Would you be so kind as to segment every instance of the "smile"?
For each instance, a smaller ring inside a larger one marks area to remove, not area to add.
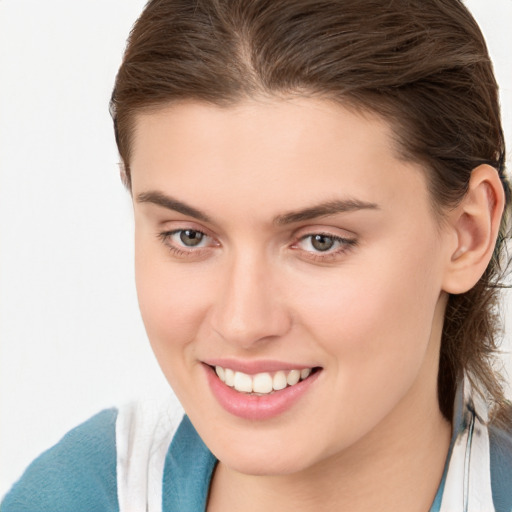
[[[279,391],[294,385],[310,376],[314,368],[294,369],[286,371],[281,370],[273,373],[265,372],[252,375],[242,372],[219,366],[215,366],[215,371],[220,380],[228,386],[234,388],[237,392],[265,395],[269,394],[275,391]]]
[[[284,413],[290,409],[306,395],[310,395],[323,371],[321,367],[308,367],[285,369],[278,363],[238,364],[238,369],[229,368],[228,363],[222,365],[217,363],[203,364],[207,381],[212,394],[222,408],[231,414],[247,420],[268,420]]]

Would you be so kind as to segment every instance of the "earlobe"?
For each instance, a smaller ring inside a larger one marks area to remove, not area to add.
[[[450,251],[450,260],[447,264],[443,285],[444,291],[454,294],[464,293],[473,287],[478,281],[484,272],[493,254],[503,212],[505,199],[503,187],[497,172],[493,167],[484,164],[474,169],[471,176],[468,190],[462,201],[450,214],[450,225],[456,236],[456,247]]]

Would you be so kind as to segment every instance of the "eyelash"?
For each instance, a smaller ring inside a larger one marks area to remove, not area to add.
[[[313,251],[303,250],[302,252],[306,254],[305,258],[315,261],[322,262],[329,262],[344,254],[357,245],[358,241],[354,238],[346,238],[322,232],[313,232],[299,237],[289,246],[294,250],[299,250],[298,245],[302,242],[317,236],[322,236],[331,240],[335,244],[339,244],[339,247],[333,250],[329,249],[325,251]],[[172,237],[186,231],[192,231],[204,237],[212,239],[209,235],[197,229],[183,228],[159,233],[158,237],[171,252],[179,257],[201,256],[204,250],[208,250],[209,246],[203,247],[191,248],[180,247],[171,242]]]
[[[182,233],[186,231],[192,231],[204,237],[211,238],[211,237],[202,231],[196,229],[186,228],[158,233],[158,237],[170,251],[179,257],[187,257],[193,255],[200,256],[206,247],[199,247],[195,248],[191,247],[190,248],[182,247],[177,246],[171,242],[173,236]]]
[[[307,258],[315,261],[324,262],[329,262],[344,254],[357,245],[357,240],[354,238],[346,238],[323,232],[316,232],[312,233],[309,233],[300,237],[297,241],[292,244],[292,249],[296,249],[299,243],[309,239],[311,245],[313,237],[322,236],[333,241],[334,244],[339,244],[338,248],[334,249],[329,249],[326,251],[303,251],[307,253]]]

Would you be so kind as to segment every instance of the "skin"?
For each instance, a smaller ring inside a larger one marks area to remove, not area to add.
[[[163,371],[203,440],[219,460],[210,489],[208,510],[362,510],[429,511],[440,481],[449,445],[451,427],[439,411],[436,385],[440,339],[447,292],[462,281],[454,273],[454,263],[472,253],[471,221],[443,223],[434,215],[426,184],[426,173],[418,164],[401,160],[392,140],[390,127],[379,118],[355,113],[319,99],[252,99],[228,109],[189,101],[137,116],[131,166],[136,238],[136,278],[141,311],[150,342]],[[231,415],[218,404],[207,383],[203,361],[222,357],[239,361],[278,360],[297,366],[322,367],[317,380],[293,407],[272,419],[251,421]],[[348,199],[374,206],[285,223],[274,219],[318,204]],[[149,192],[169,196],[202,212],[178,212],[147,199]],[[326,252],[316,250],[309,235],[319,234],[345,239]],[[193,229],[206,234],[198,246],[186,247],[176,230]],[[468,233],[459,228],[471,225]]]

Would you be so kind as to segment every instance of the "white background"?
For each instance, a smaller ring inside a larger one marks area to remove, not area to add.
[[[133,275],[132,223],[129,196],[118,181],[118,159],[107,105],[128,32],[145,2],[141,0],[0,0],[0,497],[32,459],[71,428],[103,408],[134,398],[165,391],[167,386],[149,348],[137,308]],[[512,147],[512,62],[509,51],[512,46],[512,0],[473,0],[467,2],[485,32],[501,87],[507,143]],[[506,348],[510,350],[512,334],[512,296],[506,302],[509,325]],[[512,371],[510,353],[505,362]]]

